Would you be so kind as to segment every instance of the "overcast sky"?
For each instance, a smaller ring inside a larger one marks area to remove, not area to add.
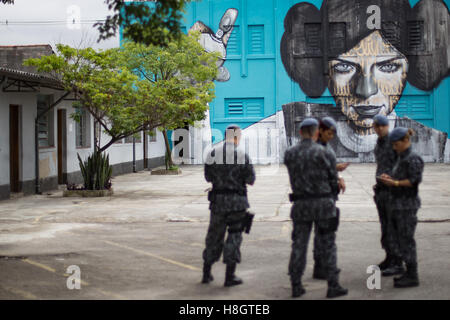
[[[111,14],[103,0],[15,0],[15,5],[8,5],[0,4],[0,45],[49,44],[53,46],[58,43],[62,43],[78,47],[81,42],[83,47],[90,46],[97,48],[110,48],[119,46],[119,36],[96,43],[99,35],[98,29],[91,26],[95,23],[87,21],[90,20],[105,19],[108,14]],[[82,23],[68,26],[68,20],[73,22],[74,19]]]

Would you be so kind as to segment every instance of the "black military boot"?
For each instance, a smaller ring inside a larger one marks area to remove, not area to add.
[[[402,259],[398,257],[393,257],[391,260],[389,265],[383,270],[382,271],[382,276],[390,276],[402,274],[405,272]]]
[[[386,254],[386,256],[384,260],[380,263],[379,262],[378,266],[380,269],[382,271],[387,268],[391,265],[392,257],[391,255]]]
[[[292,297],[295,298],[302,296],[306,291],[303,286],[301,282],[297,283],[292,283]]]
[[[417,264],[415,263],[413,264],[407,264],[407,270],[404,274],[403,276],[394,279],[394,287],[397,288],[401,288],[414,287],[419,286],[419,281],[418,277]]]
[[[328,281],[328,285],[327,298],[333,298],[345,295],[349,294],[348,293],[348,289],[341,287],[339,283],[336,281]]]
[[[202,283],[206,284],[214,280],[214,279],[211,273],[211,268],[212,266],[210,264],[204,263],[203,270],[203,274]]]
[[[227,264],[226,271],[226,276],[224,286],[227,287],[243,284],[243,280],[236,276],[235,275],[236,264],[234,263],[232,264]]]

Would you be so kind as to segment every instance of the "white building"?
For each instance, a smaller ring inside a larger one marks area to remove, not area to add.
[[[88,113],[84,113],[82,119],[79,123],[71,119],[70,115],[76,111],[72,107],[73,97],[69,95],[39,119],[37,128],[38,134],[38,149],[35,142],[35,121],[37,116],[65,94],[61,85],[51,78],[35,73],[33,69],[22,65],[25,59],[54,53],[49,45],[34,45],[30,46],[0,46],[0,128],[1,132],[0,141],[0,199],[8,199],[12,193],[34,194],[38,189],[42,192],[57,189],[59,184],[74,183],[83,183],[77,157],[77,153],[84,159],[94,151],[94,120]],[[141,138],[135,141],[135,167],[137,171],[163,165],[165,152],[164,140],[159,130],[153,138],[141,131]],[[113,175],[128,173],[133,171],[133,138],[127,138],[107,149],[113,169]],[[105,134],[102,134],[102,140],[106,140]],[[36,163],[36,151],[39,155]],[[40,175],[36,180],[36,173]]]

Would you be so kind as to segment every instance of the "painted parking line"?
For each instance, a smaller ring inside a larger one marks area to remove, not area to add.
[[[34,300],[38,300],[39,298],[35,295],[31,293],[20,289],[2,285],[0,286],[6,291],[10,292],[14,294],[22,297],[26,299]]]
[[[66,212],[56,211],[50,211],[52,212],[48,212],[39,216],[34,219],[33,224],[35,224],[39,222],[40,222],[41,219],[48,216],[52,214],[59,213],[64,213]]]
[[[49,266],[35,261],[27,258],[25,259],[21,259],[21,261],[42,269],[55,274],[58,274],[56,270],[53,268]],[[100,293],[105,296],[115,298],[121,300],[126,300],[127,298],[118,294],[117,294],[100,289],[91,286],[92,289]],[[84,286],[90,286],[90,284],[84,280],[80,279],[80,283]],[[71,275],[65,273],[61,275],[64,277],[67,277]]]
[[[276,237],[270,237],[264,238],[252,239],[244,240],[244,242],[256,242],[272,240],[277,240],[287,238],[284,236],[278,236]]]
[[[192,242],[181,241],[170,239],[165,239],[162,241],[166,242],[178,244],[181,244],[194,247],[204,247],[204,244],[200,243]]]
[[[23,262],[27,263],[40,268],[53,273],[56,273],[56,270],[48,266],[26,258],[27,259],[22,259]]]
[[[149,256],[168,263],[182,267],[186,269],[192,270],[195,271],[201,271],[201,269],[191,265],[186,264],[167,258],[148,252],[143,250],[137,249],[121,244],[106,240],[101,240],[105,243],[124,249],[143,255]]]

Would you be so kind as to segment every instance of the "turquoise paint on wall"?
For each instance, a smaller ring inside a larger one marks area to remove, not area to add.
[[[288,76],[281,61],[280,52],[280,44],[284,29],[284,18],[290,8],[301,1],[289,0],[204,0],[193,2],[188,5],[184,20],[185,30],[189,29],[196,21],[200,20],[210,27],[215,33],[218,29],[220,20],[225,11],[229,8],[235,8],[240,11],[229,47],[229,51],[225,67],[230,71],[231,79],[227,82],[216,82],[216,99],[210,104],[211,127],[223,131],[230,123],[236,123],[244,128],[274,114],[281,109],[283,104],[296,101],[306,101],[314,103],[335,103],[327,88],[322,97],[316,99],[307,97],[300,89]],[[408,83],[396,109],[398,116],[408,116],[428,126],[450,133],[450,81],[447,77],[437,88],[429,92],[420,91]],[[240,116],[235,112],[232,117],[226,114],[226,99],[241,100],[243,105],[255,100],[264,101],[263,109],[246,115]],[[308,2],[320,8],[323,0],[312,0]],[[256,34],[256,29],[263,38],[259,43],[251,43],[260,39]],[[411,5],[415,5],[420,0],[410,0]],[[449,6],[450,0],[443,1]]]

